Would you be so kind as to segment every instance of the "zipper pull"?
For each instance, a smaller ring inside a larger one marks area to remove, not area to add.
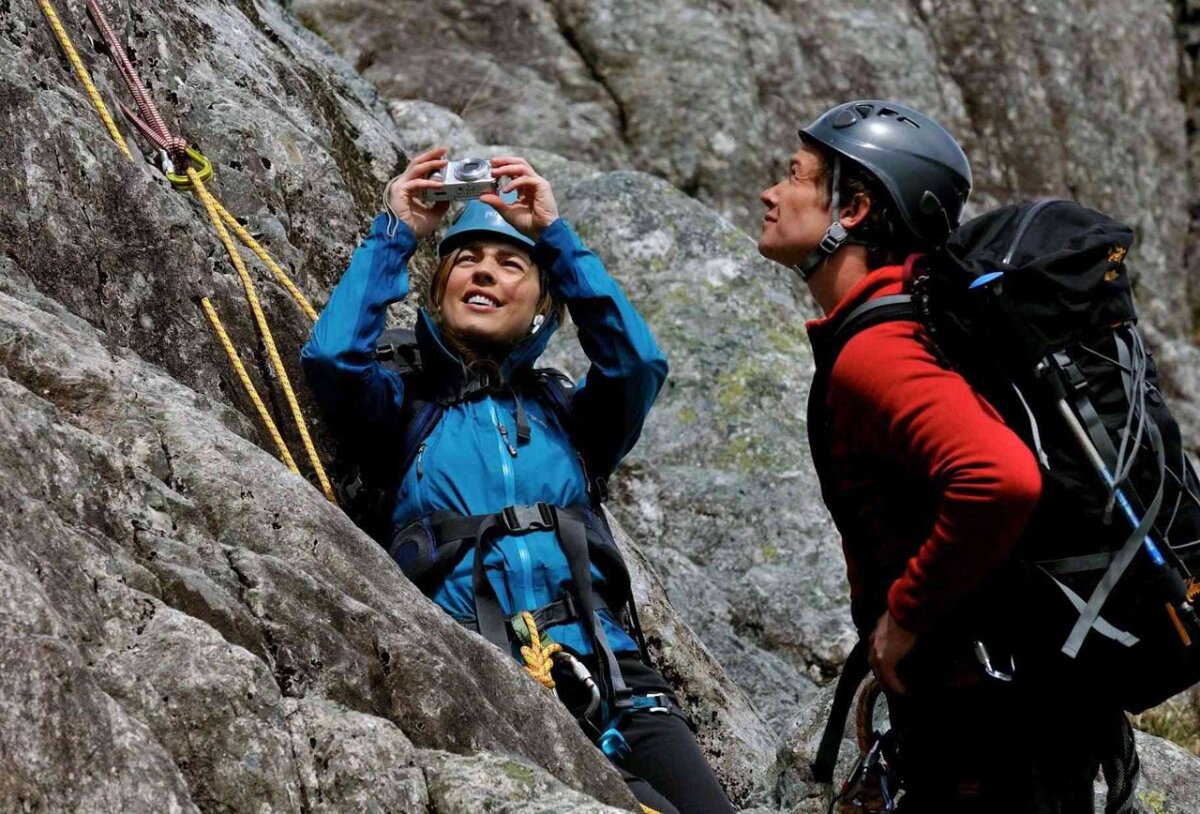
[[[423,441],[418,450],[416,464],[416,474],[419,481],[422,477],[423,473],[423,455],[424,455],[427,443]]]
[[[502,422],[497,421],[497,427],[504,443],[508,451],[513,458],[517,457],[518,453],[515,447],[510,443],[509,436],[507,429]]]

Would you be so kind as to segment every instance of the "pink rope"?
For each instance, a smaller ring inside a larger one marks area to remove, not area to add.
[[[139,131],[159,149],[165,151],[177,167],[187,167],[186,151],[187,143],[182,137],[171,132],[140,77],[96,0],[87,0],[87,11],[104,38],[105,42],[140,110],[142,117],[136,117],[124,103],[119,105],[123,113]]]

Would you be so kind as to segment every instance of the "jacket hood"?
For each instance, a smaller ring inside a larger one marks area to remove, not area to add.
[[[444,387],[443,395],[454,398],[460,396],[476,384],[472,381],[460,357],[448,346],[431,314],[423,307],[418,310],[418,315],[414,329],[423,369],[430,375],[430,379],[440,387]],[[530,370],[542,354],[559,325],[559,316],[552,312],[545,320],[537,332],[526,337],[512,348],[501,364],[501,374],[505,383],[512,382]]]

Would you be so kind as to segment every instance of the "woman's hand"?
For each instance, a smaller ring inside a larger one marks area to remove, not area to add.
[[[431,234],[445,215],[449,207],[449,202],[425,203],[421,194],[424,190],[442,188],[442,181],[428,178],[431,173],[443,169],[447,164],[448,147],[442,146],[427,151],[413,158],[403,173],[390,181],[385,190],[385,200],[390,212],[406,224],[419,239]]]
[[[549,181],[538,174],[526,160],[519,157],[506,156],[491,159],[492,175],[498,179],[507,177],[507,182],[500,185],[500,193],[516,191],[518,196],[514,203],[506,204],[497,193],[488,193],[481,196],[479,200],[493,207],[515,228],[532,239],[537,240],[543,230],[559,218],[558,208]]]

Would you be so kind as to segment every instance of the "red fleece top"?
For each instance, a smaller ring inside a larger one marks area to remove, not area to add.
[[[982,582],[992,568],[1009,555],[1040,495],[1041,480],[1035,457],[986,401],[934,355],[920,323],[897,320],[872,326],[849,340],[833,365],[827,396],[831,419],[831,476],[852,516],[839,520],[856,625],[869,631],[886,608],[904,629],[923,634]],[[825,318],[808,322],[810,337],[835,329],[842,317],[866,300],[904,292],[908,268],[893,265],[870,272]]]

